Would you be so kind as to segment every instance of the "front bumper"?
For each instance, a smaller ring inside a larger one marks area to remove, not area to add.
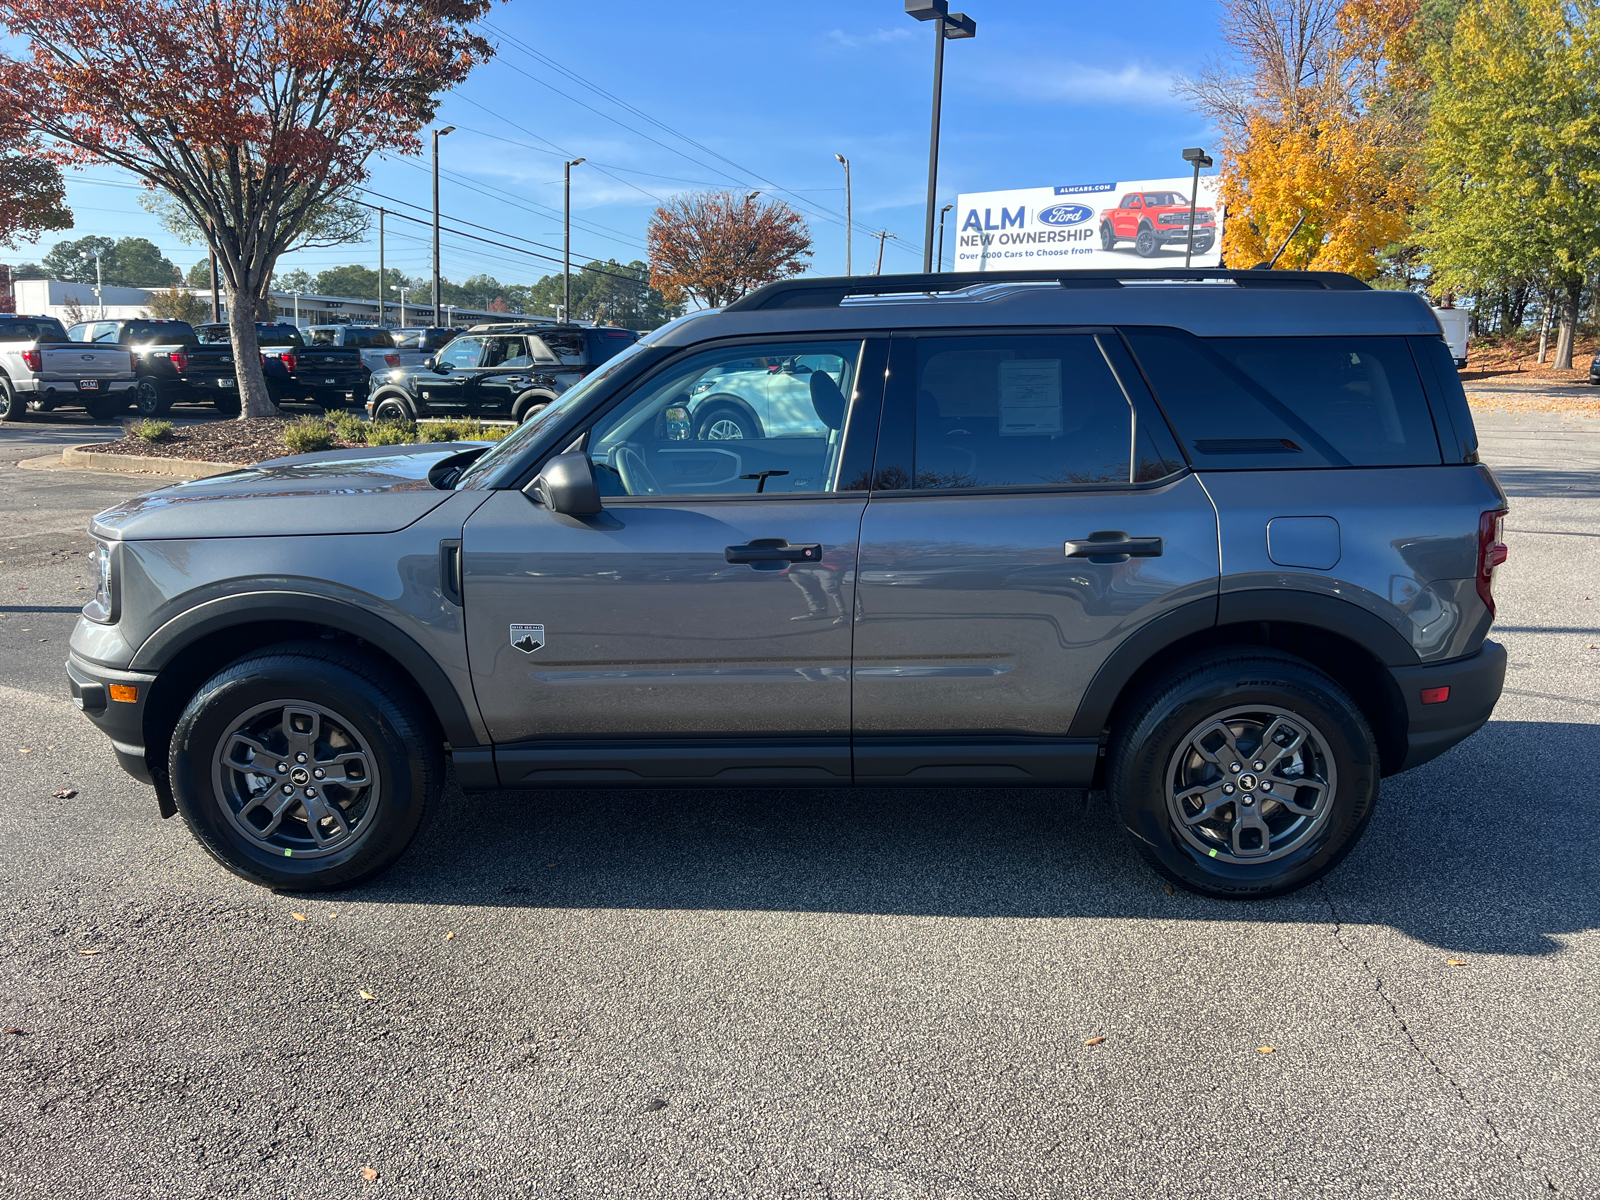
[[[1502,692],[1508,659],[1503,645],[1487,640],[1475,654],[1446,663],[1390,669],[1408,708],[1408,750],[1400,770],[1407,770],[1435,758],[1474,733],[1487,722]],[[1448,699],[1435,703],[1422,703],[1422,693],[1448,687]]]
[[[1155,227],[1155,233],[1160,244],[1186,243],[1188,239],[1188,227]],[[1194,239],[1197,247],[1204,244],[1209,246],[1214,239],[1214,226],[1196,225]]]
[[[152,674],[112,669],[88,661],[72,652],[65,664],[72,701],[96,727],[110,738],[120,766],[130,775],[146,784],[154,782],[146,758],[144,727],[145,707],[156,676]],[[113,699],[112,685],[117,685],[119,695],[127,695],[121,689],[133,687],[135,700]]]

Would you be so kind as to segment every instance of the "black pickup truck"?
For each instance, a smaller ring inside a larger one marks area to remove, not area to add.
[[[359,349],[308,345],[297,328],[290,323],[257,323],[257,336],[270,393],[275,403],[302,400],[328,407],[336,407],[362,402],[366,399],[366,371]],[[202,346],[218,343],[229,344],[231,340],[230,328],[223,323],[198,326],[197,333]],[[237,381],[229,377],[222,384],[222,388],[232,388],[232,411],[238,411]]]
[[[220,346],[202,346],[192,325],[178,320],[128,319],[78,323],[67,331],[72,342],[124,346],[133,357],[137,380],[133,396],[136,408],[142,416],[153,417],[166,413],[175,402],[211,403],[224,411],[230,411],[222,380],[231,380],[234,374],[230,350]]]

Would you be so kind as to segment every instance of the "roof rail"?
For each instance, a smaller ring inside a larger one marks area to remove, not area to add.
[[[800,277],[766,285],[725,306],[727,312],[785,308],[837,307],[847,297],[923,293],[945,293],[994,284],[1054,282],[1065,288],[1117,288],[1129,283],[1228,281],[1240,287],[1306,290],[1369,290],[1367,284],[1345,273],[1282,270],[1264,271],[1178,267],[1119,270],[1024,270],[838,277]]]

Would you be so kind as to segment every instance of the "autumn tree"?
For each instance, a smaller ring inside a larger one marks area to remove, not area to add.
[[[193,292],[174,286],[162,291],[153,292],[150,296],[146,309],[149,316],[156,319],[185,321],[193,325],[201,324],[208,319],[210,311],[208,302]]]
[[[1554,365],[1570,370],[1585,278],[1600,265],[1600,0],[1472,0],[1461,11],[1449,44],[1436,47],[1428,60],[1437,81],[1431,107],[1426,157],[1432,189],[1422,215],[1424,245],[1441,275],[1466,289],[1496,278],[1526,281],[1547,277],[1554,288],[1559,322]]]
[[[5,0],[0,24],[28,48],[25,59],[0,54],[0,93],[15,98],[26,126],[54,140],[54,159],[118,165],[165,194],[215,252],[227,297],[244,417],[271,415],[277,411],[266,388],[253,319],[281,255],[325,216],[328,203],[364,181],[368,159],[377,151],[421,152],[419,131],[436,111],[438,93],[460,82],[492,49],[470,26],[489,9],[489,0]]]
[[[0,87],[0,244],[15,248],[19,240],[35,242],[44,232],[72,228],[73,216],[66,206],[63,180],[58,166],[44,158],[38,138],[31,130],[19,97]]]
[[[652,285],[671,303],[688,295],[713,308],[726,305],[759,286],[802,273],[811,254],[811,237],[802,217],[781,200],[760,204],[729,191],[677,195],[653,212],[648,233]]]

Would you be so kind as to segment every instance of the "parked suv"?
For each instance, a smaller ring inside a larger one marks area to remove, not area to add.
[[[1163,246],[1172,245],[1187,249],[1189,236],[1190,200],[1181,193],[1169,191],[1124,194],[1117,206],[1101,213],[1100,236],[1102,250],[1116,250],[1122,241],[1132,241],[1137,255],[1145,259],[1156,255]],[[1216,236],[1214,209],[1209,207],[1197,207],[1194,213],[1194,254],[1209,253]]]
[[[472,416],[521,421],[533,418],[588,372],[634,343],[639,335],[631,330],[549,323],[510,323],[478,326],[467,335],[455,339],[419,366],[404,367],[375,375],[366,408],[373,419],[406,420],[432,416]]]
[[[46,412],[61,406],[81,404],[94,421],[107,421],[126,410],[135,382],[134,361],[126,348],[111,346],[92,347],[70,342],[65,328],[55,317],[0,314],[0,418],[19,421],[32,412]]]
[[[1422,299],[1329,273],[1191,271],[1131,285],[1112,271],[787,280],[668,325],[604,364],[499,443],[372,447],[279,460],[124,503],[94,518],[98,587],[73,634],[68,669],[74,700],[218,861],[247,879],[283,889],[345,888],[391,866],[438,802],[448,757],[464,790],[649,787],[1105,788],[1135,848],[1171,882],[1211,896],[1264,897],[1305,885],[1340,863],[1371,820],[1383,777],[1433,759],[1483,725],[1499,697],[1507,660],[1489,632],[1506,497],[1478,458],[1472,420],[1438,325]],[[698,384],[750,370],[752,360],[804,364],[814,424],[732,440],[711,437],[688,420]]]

